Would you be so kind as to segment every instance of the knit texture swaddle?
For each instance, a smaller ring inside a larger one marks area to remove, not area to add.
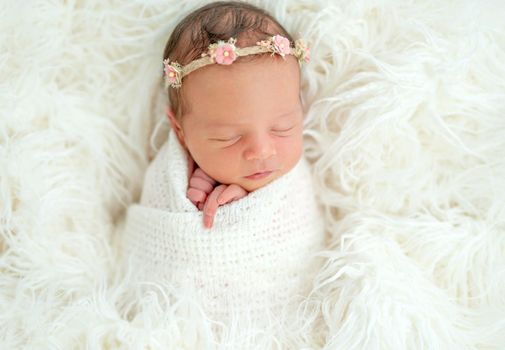
[[[317,259],[312,255],[323,246],[324,234],[323,220],[315,198],[309,165],[304,157],[289,172],[238,200],[219,207],[215,217],[213,227],[209,230],[203,227],[203,215],[186,196],[188,185],[188,163],[186,153],[171,129],[168,141],[164,144],[147,170],[140,204],[133,204],[128,210],[122,238],[123,253],[142,280],[157,282],[169,280],[175,287],[189,281],[201,297],[201,304],[209,317],[221,320],[227,319],[234,313],[241,314],[248,313],[254,317],[263,317],[266,309],[272,313],[286,305],[292,297],[304,295],[309,291],[311,278],[318,265]]]

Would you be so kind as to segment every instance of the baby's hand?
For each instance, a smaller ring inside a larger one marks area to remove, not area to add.
[[[226,184],[221,184],[214,189],[208,197],[203,208],[204,216],[204,226],[211,229],[213,222],[215,214],[219,205],[222,205],[241,198],[245,197],[248,193],[245,189],[236,184],[224,185]]]
[[[193,204],[198,207],[199,210],[202,210],[204,204],[208,194],[212,192],[214,188],[214,186],[217,182],[208,175],[201,169],[197,168],[190,177],[189,181],[189,185],[186,196],[190,199]]]

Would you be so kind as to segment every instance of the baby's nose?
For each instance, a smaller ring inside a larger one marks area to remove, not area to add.
[[[276,154],[275,146],[273,141],[269,135],[261,136],[263,135],[257,135],[250,138],[249,142],[245,151],[245,159],[247,160],[262,159],[266,159]]]

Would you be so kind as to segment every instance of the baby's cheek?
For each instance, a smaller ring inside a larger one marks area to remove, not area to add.
[[[223,150],[217,154],[213,154],[208,156],[205,161],[207,172],[212,178],[221,183],[225,183],[226,184],[234,182],[237,176],[240,176],[238,168],[240,165],[240,159],[232,152]]]
[[[303,152],[303,144],[302,139],[297,137],[298,138],[293,138],[284,142],[280,142],[278,145],[278,154],[280,157],[283,164],[284,169],[284,173],[287,172],[295,166],[300,158]]]

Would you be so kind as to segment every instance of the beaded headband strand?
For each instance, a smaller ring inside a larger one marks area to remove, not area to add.
[[[285,59],[285,55],[293,55],[298,59],[299,65],[310,60],[310,50],[304,43],[302,39],[295,40],[294,47],[291,47],[290,41],[284,37],[279,35],[275,35],[264,40],[257,42],[255,46],[251,46],[242,48],[235,47],[236,39],[231,37],[227,42],[222,41],[209,45],[207,53],[202,53],[201,58],[194,60],[187,65],[183,66],[176,62],[170,62],[169,57],[163,61],[164,67],[165,90],[169,87],[176,88],[180,88],[182,84],[182,78],[195,70],[210,64],[231,65],[238,57],[256,54],[271,52],[272,56],[277,53]]]

